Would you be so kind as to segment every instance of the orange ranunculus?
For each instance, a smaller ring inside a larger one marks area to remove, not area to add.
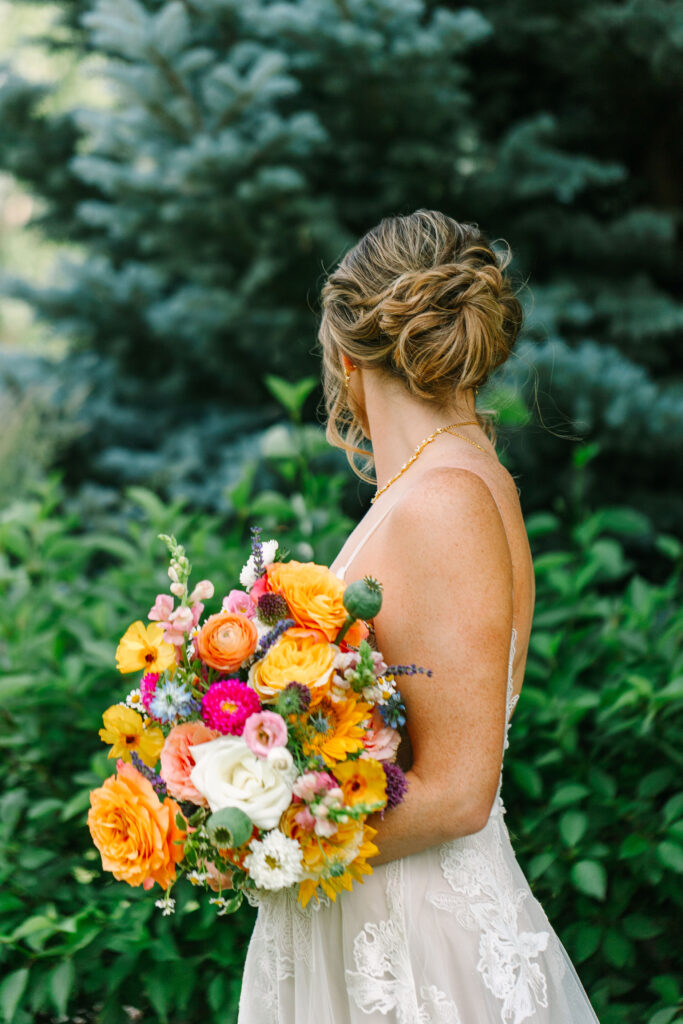
[[[198,655],[205,664],[220,671],[231,671],[237,669],[255,651],[258,641],[258,634],[255,624],[246,615],[224,611],[212,615],[207,619],[197,637],[197,647]]]
[[[180,810],[176,802],[167,797],[161,802],[149,781],[131,765],[119,760],[117,764],[117,775],[107,778],[103,785],[90,793],[91,807],[88,816],[88,824],[94,844],[101,853],[103,869],[111,871],[118,880],[126,881],[129,885],[150,888],[156,882],[164,889],[168,888],[176,877],[176,864],[183,858],[184,846],[175,841],[184,840],[186,833],[176,825],[176,815]]]
[[[345,585],[329,568],[312,562],[304,563],[291,561],[271,563],[267,570],[269,587],[275,593],[281,594],[286,600],[295,621],[299,626],[321,630],[329,640],[333,641],[346,620],[347,614],[343,604]],[[346,634],[345,640],[349,645],[356,646],[368,635],[368,628],[360,621],[356,621]]]
[[[329,643],[319,631],[294,627],[285,631],[264,657],[255,663],[250,670],[249,683],[264,702],[276,699],[281,690],[291,682],[297,682],[307,686],[311,692],[313,705],[317,703],[326,692],[333,669],[333,661],[339,650]]]

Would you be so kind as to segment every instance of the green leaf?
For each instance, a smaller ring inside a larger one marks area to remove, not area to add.
[[[7,1024],[13,1019],[27,985],[29,976],[29,968],[22,968],[8,975],[0,985],[0,1009]]]
[[[618,968],[623,968],[630,959],[633,951],[632,943],[615,928],[611,928],[607,930],[604,938],[602,947],[607,960],[614,966]]]
[[[576,811],[569,811],[564,814],[560,820],[559,827],[560,835],[567,846],[572,847],[576,845],[585,833],[588,825],[588,818],[585,813]]]
[[[558,787],[550,801],[550,806],[557,808],[563,807],[579,801],[589,794],[589,789],[584,785],[573,783]]]
[[[307,398],[319,383],[318,377],[308,377],[296,382],[292,383],[272,374],[265,376],[264,381],[270,392],[296,421],[300,420],[303,407]]]
[[[90,791],[79,791],[70,798],[63,806],[60,817],[62,821],[67,821],[86,811],[90,805]]]
[[[676,1007],[666,1007],[659,1010],[648,1020],[647,1024],[670,1024],[677,1016],[679,1012]]]
[[[60,1017],[65,1017],[69,998],[72,991],[75,975],[73,960],[65,960],[54,969],[51,973],[49,982],[50,994],[56,1010]]]
[[[574,958],[579,964],[584,961],[594,954],[598,948],[602,934],[602,928],[596,925],[590,924],[580,924],[577,928],[573,944]]]
[[[683,873],[683,848],[676,843],[671,841],[666,840],[657,844],[657,855],[662,865],[678,873]]]
[[[651,847],[650,841],[643,836],[638,834],[631,834],[625,838],[620,847],[619,854],[619,859],[629,859],[633,857],[639,856],[649,851]]]
[[[607,879],[604,866],[596,861],[582,860],[575,863],[571,869],[570,876],[574,885],[580,892],[599,900],[605,900],[607,884]]]
[[[630,914],[625,917],[622,922],[624,931],[629,938],[637,940],[645,940],[653,938],[662,933],[663,929],[655,920],[643,914]]]
[[[528,872],[530,881],[534,881],[543,875],[547,869],[551,866],[557,858],[556,852],[544,852],[533,857],[530,863]]]
[[[538,799],[542,794],[543,787],[542,778],[539,772],[534,768],[523,761],[511,760],[508,767],[510,774],[522,791],[533,799]]]

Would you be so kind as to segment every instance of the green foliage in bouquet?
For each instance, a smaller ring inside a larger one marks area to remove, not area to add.
[[[182,1024],[234,1021],[251,915],[249,907],[227,922],[198,900],[191,885],[178,886],[175,916],[163,917],[146,895],[103,876],[85,824],[89,791],[112,772],[105,751],[91,755],[102,709],[120,694],[112,637],[124,632],[132,606],[146,607],[150,590],[168,584],[158,533],[174,533],[187,541],[198,577],[213,575],[217,588],[229,585],[242,564],[249,523],[257,520],[293,557],[331,563],[352,524],[338,512],[342,479],[312,470],[308,452],[321,441],[309,428],[288,431],[269,457],[275,485],[270,492],[255,491],[251,469],[233,492],[234,512],[229,519],[191,513],[181,501],[166,506],[148,489],[127,492],[128,517],[117,531],[97,532],[71,507],[56,476],[20,494],[0,512],[0,703],[0,1019],[13,1024],[46,1024],[56,1014],[115,1024],[129,1019],[123,1007],[136,1007],[145,1020]],[[680,784],[683,695],[681,545],[675,538],[656,535],[645,517],[625,507],[582,513],[570,528],[548,513],[528,517],[537,575],[537,608],[523,696],[513,717],[504,788],[510,828],[520,860],[573,958],[603,1024],[670,1024],[680,1011],[681,990],[671,942],[681,913],[683,797]]]

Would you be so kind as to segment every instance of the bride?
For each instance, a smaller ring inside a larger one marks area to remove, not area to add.
[[[346,542],[332,569],[348,582],[370,573],[384,584],[384,605],[372,625],[377,644],[391,664],[419,663],[433,673],[401,676],[400,685],[409,718],[398,753],[409,783],[405,801],[386,813],[369,816],[379,853],[369,861],[374,872],[333,901],[324,895],[301,909],[294,888],[251,897],[259,909],[244,968],[237,1024],[523,1024],[587,1024],[598,1021],[569,957],[530,888],[510,845],[501,797],[502,764],[510,720],[522,686],[535,598],[533,565],[515,482],[497,458],[492,427],[475,408],[476,390],[510,354],[522,323],[522,309],[503,273],[511,255],[499,256],[477,226],[422,208],[411,215],[385,218],[352,248],[324,284],[320,332],[330,441],[344,448],[355,471],[366,479],[374,466],[377,488],[370,510]]]

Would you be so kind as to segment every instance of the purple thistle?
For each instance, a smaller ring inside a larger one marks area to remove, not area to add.
[[[133,765],[151,784],[159,798],[162,799],[167,795],[167,789],[166,784],[161,776],[143,762],[137,753],[134,750],[131,754]]]
[[[255,653],[255,660],[262,658],[284,632],[295,625],[294,619],[282,619],[262,638],[258,647]]]
[[[266,592],[260,596],[257,603],[258,609],[258,616],[263,623],[272,627],[276,625],[280,620],[285,618],[291,613],[286,600],[282,595],[274,593]]]
[[[310,706],[311,693],[307,686],[304,686],[303,683],[288,683],[284,690],[282,691],[284,696],[289,697],[291,695],[296,697],[299,712],[307,712]]]
[[[402,770],[397,764],[390,762],[383,762],[383,767],[386,777],[386,782],[387,804],[385,810],[391,809],[402,802],[408,787],[408,783],[405,775]]]
[[[263,560],[263,552],[261,538],[261,527],[255,526],[251,528],[252,542],[252,554],[254,561],[254,570],[257,578],[261,577],[265,572],[265,566]]]
[[[400,675],[406,675],[411,676],[417,674],[424,674],[431,678],[433,674],[432,670],[421,667],[414,664],[408,665],[396,665],[388,666],[384,674],[390,674],[395,676]]]

